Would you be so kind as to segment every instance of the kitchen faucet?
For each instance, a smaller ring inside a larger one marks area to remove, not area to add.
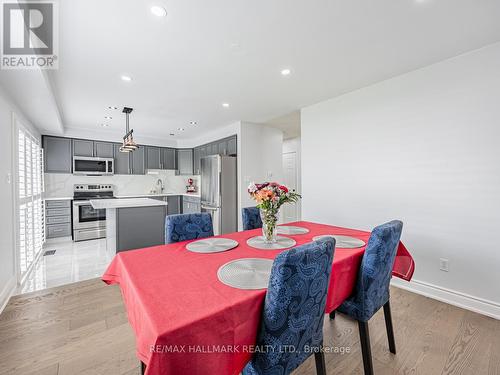
[[[163,182],[161,178],[159,178],[156,183],[157,190],[158,194],[159,194],[163,193],[164,189],[164,187]],[[158,190],[158,185],[160,188],[159,192]]]

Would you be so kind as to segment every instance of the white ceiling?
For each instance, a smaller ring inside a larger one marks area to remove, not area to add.
[[[119,111],[109,111],[106,106],[130,106],[135,109],[131,116],[131,123],[137,135],[167,139],[185,139],[237,120],[264,122],[320,101],[445,59],[500,40],[500,0],[319,0],[309,1],[287,0],[176,0],[67,0],[60,2],[60,47],[59,70],[50,74],[64,127],[88,131],[97,136],[98,132],[124,132],[124,115]],[[154,4],[162,4],[168,12],[166,19],[152,16],[149,7]],[[2,77],[0,81],[13,91],[27,90]],[[32,108],[38,103],[20,103],[28,114],[41,112]],[[99,126],[105,115],[111,115],[110,127],[105,129]],[[134,81],[127,83],[119,80],[122,74],[130,75]],[[279,72],[284,68],[291,68],[292,74],[284,78]],[[230,108],[222,108],[222,102],[230,103]],[[196,126],[188,125],[191,120],[199,122]],[[176,130],[180,127],[187,128],[183,133]],[[37,124],[35,114],[31,119]]]

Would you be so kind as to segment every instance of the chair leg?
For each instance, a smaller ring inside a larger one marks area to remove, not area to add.
[[[391,309],[390,307],[390,303],[389,301],[383,306],[384,310],[384,314],[388,338],[389,348],[391,353],[396,354],[396,347],[393,328],[392,319]]]
[[[322,349],[322,345],[319,352],[315,352],[315,357],[316,369],[317,375],[326,375],[326,366],[324,352]]]
[[[331,312],[330,312],[329,316],[330,320],[334,320],[336,315],[336,311],[334,310]]]
[[[141,375],[144,375],[146,370],[146,366],[141,360]]]
[[[368,324],[367,322],[358,321],[360,340],[362,348],[362,354],[363,358],[364,370],[365,375],[373,375],[373,367],[371,351]]]

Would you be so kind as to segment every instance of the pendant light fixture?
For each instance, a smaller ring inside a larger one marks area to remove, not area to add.
[[[129,129],[129,116],[133,109],[134,108],[124,107],[122,112],[125,113],[126,117],[126,133],[124,137],[123,136],[123,141],[122,145],[119,150],[121,152],[132,152],[139,148],[139,147],[135,142],[133,139],[133,129]]]

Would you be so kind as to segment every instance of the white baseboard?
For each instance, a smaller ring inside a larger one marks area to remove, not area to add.
[[[462,308],[468,310],[491,317],[500,321],[500,304],[495,302],[483,299],[445,288],[440,287],[432,284],[413,279],[410,283],[396,278],[392,278],[391,285],[406,290]]]
[[[14,276],[8,281],[8,282],[1,292],[0,293],[0,313],[3,313],[2,312],[6,306],[10,298],[13,294],[16,288],[16,280]]]

